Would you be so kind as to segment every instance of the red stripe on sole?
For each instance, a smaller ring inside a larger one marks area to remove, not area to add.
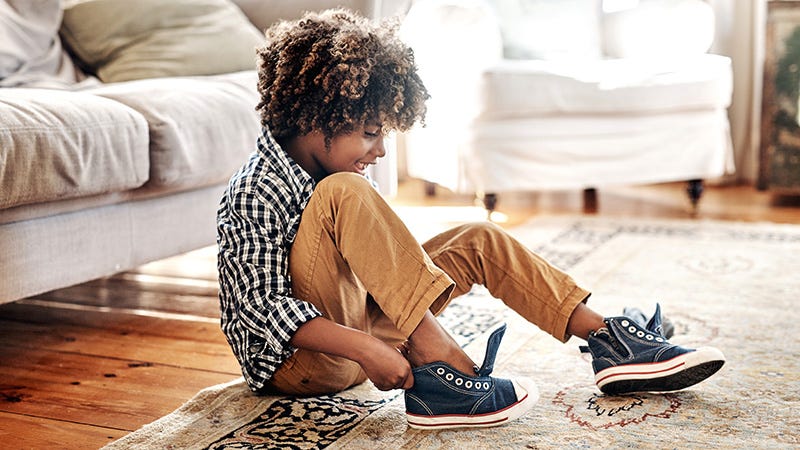
[[[596,381],[598,384],[609,378],[626,375],[641,375],[656,374],[673,370],[677,368],[686,364],[685,361],[679,363],[675,365],[664,369],[652,371],[639,371],[619,372],[607,375]]]

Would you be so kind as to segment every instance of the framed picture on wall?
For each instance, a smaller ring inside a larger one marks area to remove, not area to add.
[[[800,107],[797,103],[800,99],[800,1],[781,0],[767,2],[767,21],[765,45],[765,58],[762,107],[761,136],[758,187],[781,193],[800,193]]]

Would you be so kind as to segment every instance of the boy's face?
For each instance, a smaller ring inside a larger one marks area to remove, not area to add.
[[[377,123],[367,123],[365,126],[358,128],[350,134],[335,136],[331,141],[329,149],[325,147],[324,138],[319,132],[310,147],[309,157],[306,161],[307,168],[301,161],[301,165],[318,181],[328,175],[339,172],[352,172],[364,175],[369,165],[377,163],[378,158],[385,156],[384,139],[381,125]]]

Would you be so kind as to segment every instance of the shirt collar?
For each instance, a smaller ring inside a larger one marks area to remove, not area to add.
[[[316,184],[315,180],[298,164],[292,159],[280,145],[276,142],[267,128],[263,127],[262,132],[258,140],[258,150],[262,157],[286,182],[290,184],[300,192],[305,191],[312,192]]]

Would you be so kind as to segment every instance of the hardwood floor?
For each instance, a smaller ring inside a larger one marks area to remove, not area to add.
[[[146,265],[132,271],[0,306],[0,442],[3,448],[68,449],[96,449],[174,410],[203,388],[239,377],[239,369],[218,326],[215,249],[211,247]],[[690,210],[683,183],[598,191],[594,216],[706,219],[800,223],[800,198],[777,197],[746,186],[707,187],[696,215]],[[474,198],[441,191],[436,197],[425,197],[422,183],[414,179],[401,183],[399,195],[391,202],[421,240],[450,225],[484,218],[485,214]],[[581,192],[523,193],[500,196],[495,220],[504,226],[513,226],[541,214],[584,214]]]
[[[0,307],[0,440],[3,448],[70,449],[96,449],[174,410],[202,388],[228,381],[239,376],[239,369],[219,329],[213,249],[204,249],[181,257],[149,264],[135,271],[48,293]]]

